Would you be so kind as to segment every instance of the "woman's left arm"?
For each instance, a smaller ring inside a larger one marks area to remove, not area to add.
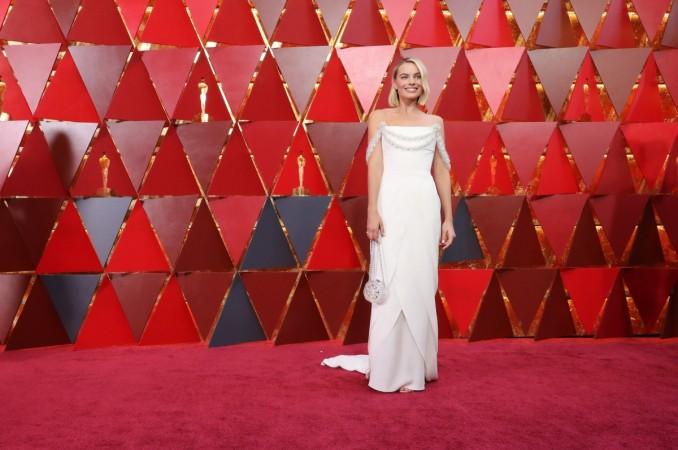
[[[441,156],[441,152],[446,152],[446,149],[439,146],[434,156],[433,167],[432,172],[437,191],[440,198],[443,214],[443,219],[441,231],[441,241],[440,245],[445,249],[451,245],[452,241],[456,235],[454,230],[452,216],[450,171]],[[441,140],[444,144],[444,128],[442,118],[436,116],[440,126],[439,131],[441,134]]]

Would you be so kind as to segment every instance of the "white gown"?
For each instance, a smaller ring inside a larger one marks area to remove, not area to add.
[[[435,299],[438,283],[438,252],[441,228],[440,201],[431,172],[432,164],[437,145],[439,154],[448,168],[450,164],[439,125],[423,126],[398,126],[381,123],[367,146],[367,160],[378,143],[382,146],[384,168],[378,198],[378,210],[383,221],[385,234],[381,239],[387,295],[386,301],[380,305],[372,304],[368,344],[368,355],[340,355],[322,360],[323,365],[357,371],[365,374],[369,380],[369,386],[377,391],[392,392],[401,389],[424,390],[426,381],[437,379],[438,332]],[[365,301],[362,296],[357,301]]]

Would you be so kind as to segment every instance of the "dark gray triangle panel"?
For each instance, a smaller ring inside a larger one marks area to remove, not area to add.
[[[483,254],[478,241],[469,213],[465,198],[462,198],[459,203],[454,214],[453,223],[456,236],[451,245],[445,251],[442,256],[442,262],[458,262],[462,261],[483,259]]]
[[[40,277],[48,292],[53,305],[59,316],[63,325],[67,332],[72,343],[76,340],[79,330],[81,326],[100,276],[99,274],[84,274],[80,275],[45,275]]]
[[[238,274],[235,278],[209,345],[211,347],[228,345],[251,341],[264,340],[266,339],[264,332],[254,311],[239,275]]]
[[[291,268],[296,267],[296,262],[292,254],[271,201],[269,200],[265,204],[249,247],[246,254],[241,269]]]
[[[327,210],[327,207],[330,201],[331,197],[318,197],[301,196],[297,197],[286,197],[275,199],[275,205],[282,219],[298,258],[303,264],[307,259],[309,248],[310,248],[317,230]]]
[[[113,244],[126,214],[132,197],[104,197],[96,198],[76,199],[76,205],[87,230],[101,264],[105,264]]]

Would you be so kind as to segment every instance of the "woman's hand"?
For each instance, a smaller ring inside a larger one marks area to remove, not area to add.
[[[440,245],[442,246],[443,250],[447,249],[451,244],[456,235],[451,221],[443,221],[441,229],[441,241]]]
[[[367,218],[367,235],[368,239],[373,240],[378,242],[380,237],[385,235],[383,223],[381,218],[378,212],[374,211],[368,211]]]

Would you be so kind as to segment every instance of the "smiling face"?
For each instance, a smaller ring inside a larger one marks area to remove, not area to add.
[[[399,66],[394,79],[394,85],[400,99],[409,99],[415,102],[421,96],[423,91],[422,80],[422,75],[417,67],[418,66],[411,62],[405,62]]]

